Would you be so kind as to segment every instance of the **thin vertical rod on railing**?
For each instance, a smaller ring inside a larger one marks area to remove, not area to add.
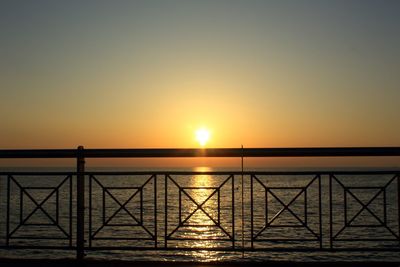
[[[167,196],[168,190],[168,176],[166,173],[165,177],[164,186],[164,247],[167,248],[167,242],[168,224],[168,200]],[[179,220],[180,222],[180,217]]]
[[[143,196],[144,186],[141,186],[140,189],[140,223],[141,225],[145,224],[143,222],[143,212],[144,208],[143,201]]]
[[[89,237],[88,243],[89,241],[89,248],[93,247],[92,246],[92,208],[93,210],[92,203],[93,194],[92,191],[92,177],[93,176],[89,175],[89,219]],[[104,207],[103,208],[104,210]],[[103,223],[104,225],[104,222]]]
[[[59,188],[57,188],[56,195],[56,223],[59,224],[59,208],[60,210],[59,203]]]
[[[400,247],[400,174],[397,174],[397,196],[398,204],[397,202],[398,208],[398,231],[399,239],[398,237],[399,245]]]
[[[178,215],[179,221],[179,226],[183,225],[182,224],[182,211],[181,207],[182,199],[182,191],[180,188],[179,191],[178,199],[179,207]]]
[[[85,239],[84,238],[84,218],[85,214],[84,211],[85,207],[84,203],[85,199],[85,183],[84,179],[85,165],[84,150],[83,146],[79,146],[77,150],[77,208],[76,239],[76,243],[77,255],[76,253],[77,260],[83,260],[84,256]]]
[[[268,202],[269,204],[268,195],[268,190],[266,186],[264,186],[264,190],[265,204],[265,214],[266,226],[270,227],[269,226],[269,207]]]
[[[386,226],[388,222],[387,221],[387,207],[388,207],[387,203],[386,190],[386,186],[384,190],[383,188],[381,191],[383,194],[383,213],[384,219],[384,223]]]
[[[232,183],[232,197],[231,201],[232,205],[232,247],[235,248],[235,175],[231,175]]]
[[[305,214],[304,218],[304,222],[306,226],[308,223],[308,215],[307,204],[308,200],[307,195],[307,188],[308,190],[307,186],[304,190],[304,216]]]
[[[103,187],[102,190],[102,224],[105,225],[106,223],[106,201],[105,203],[106,195],[106,191]]]
[[[242,212],[241,210],[242,222],[242,252],[242,258],[244,258],[244,249],[245,243],[244,238],[244,221],[245,223],[244,214],[244,176],[244,161],[243,144],[241,147],[242,151],[241,160],[241,188],[242,186],[241,196]]]
[[[158,226],[157,219],[158,221],[157,212],[157,207],[158,209],[157,200],[158,196],[157,191],[157,176],[155,173],[154,178],[154,221],[154,232],[155,244],[155,248],[159,247],[158,246],[158,235],[157,230]]]
[[[73,204],[73,200],[72,193],[73,195],[72,180],[72,174],[69,178],[69,236],[69,246],[72,247],[73,238],[72,223],[72,214]]]
[[[218,218],[218,226],[220,226],[221,222],[221,211],[220,213],[221,209],[221,205],[220,202],[221,204],[220,193],[220,189],[218,189],[217,196],[217,202]]]
[[[332,205],[332,178],[333,180],[332,176],[334,175],[330,174],[329,177],[329,228],[330,226],[329,232],[330,230],[329,239],[330,249],[334,248],[333,247],[333,239],[332,241],[333,235],[333,222]]]
[[[347,212],[348,208],[347,201],[347,196],[348,194],[347,189],[344,189],[344,223],[345,227],[346,227],[350,226],[348,224],[348,219]]]
[[[9,246],[9,241],[10,223],[10,190],[11,188],[10,183],[10,179],[11,179],[10,175],[8,175],[7,180],[7,210],[6,227],[6,246]],[[21,203],[20,204],[21,206]]]
[[[251,227],[250,231],[251,237],[251,249],[255,248],[254,247],[253,235],[254,229],[254,214],[253,207],[254,209],[253,196],[253,175],[250,175],[250,209],[251,215],[250,213]]]
[[[18,223],[22,224],[23,222],[23,210],[24,196],[23,198],[25,191],[22,191],[20,194],[20,212],[19,210],[20,216],[19,215],[20,222]]]
[[[318,175],[318,189],[319,201],[318,199],[319,205],[319,233],[320,245],[320,249],[322,249],[323,244],[322,235],[323,237],[322,228],[322,195],[321,197],[322,192],[321,179],[321,175]]]

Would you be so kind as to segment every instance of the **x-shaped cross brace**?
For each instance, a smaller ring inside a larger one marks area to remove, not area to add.
[[[124,210],[133,220],[137,222],[138,225],[141,225],[142,222],[135,217],[126,207],[127,204],[141,191],[140,188],[135,188],[136,190],[137,191],[133,192],[131,196],[122,204],[121,203],[109,190],[108,188],[104,188],[105,192],[119,205],[119,208],[106,220],[108,221],[102,222],[106,225],[122,210]]]
[[[375,213],[370,210],[368,206],[383,192],[384,192],[384,188],[382,188],[365,204],[352,192],[351,192],[350,188],[345,188],[345,192],[349,193],[358,203],[362,206],[360,210],[347,222],[345,222],[349,225],[365,210],[367,210],[383,227],[385,224]]]
[[[201,203],[200,204],[187,193],[184,188],[180,188],[181,192],[182,192],[196,205],[196,209],[191,212],[183,221],[180,221],[179,225],[167,236],[170,237],[182,226],[199,210],[200,210],[217,226],[231,239],[231,235],[221,226],[219,222],[214,219],[203,207],[218,191],[219,194],[219,188],[212,188],[213,192]],[[201,188],[196,188],[199,189],[203,189]],[[218,212],[220,212],[219,209]],[[206,188],[209,189],[211,188]]]
[[[266,188],[268,194],[268,192],[284,207],[276,213],[270,221],[269,222],[267,217],[266,219],[266,225],[252,238],[256,238],[264,231],[286,210],[292,214],[301,224],[304,227],[309,230],[311,234],[318,238],[318,235],[310,228],[307,225],[295,212],[294,213],[290,207],[291,203],[292,205],[307,189],[307,187],[301,187],[295,189],[301,189],[299,193],[298,193],[290,200],[288,204],[285,204],[275,193],[270,190],[275,188]]]
[[[46,217],[53,223],[51,225],[53,225],[57,227],[66,237],[70,237],[70,235],[58,224],[58,220],[55,220],[43,207],[43,206],[54,194],[58,192],[58,190],[67,180],[71,178],[70,176],[66,177],[58,186],[54,187],[32,187],[29,189],[35,189],[40,190],[38,189],[46,190],[44,189],[53,190],[39,203],[35,199],[27,190],[28,189],[22,186],[11,176],[9,178],[18,186],[21,191],[21,194],[24,194],[34,203],[35,207],[24,219],[20,221],[19,225],[12,231],[8,234],[8,237],[10,237],[23,225],[25,225],[28,220],[39,210],[41,210]],[[21,206],[24,203],[20,203]],[[49,224],[42,224],[45,225],[49,225]]]

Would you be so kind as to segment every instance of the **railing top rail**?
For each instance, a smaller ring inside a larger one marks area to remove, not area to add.
[[[97,149],[26,149],[0,150],[0,158],[74,158],[78,157],[93,158],[168,158],[191,157],[284,157],[353,157],[376,156],[400,156],[400,147],[315,147],[313,148],[219,148],[191,149]]]
[[[386,169],[384,170],[350,170],[346,171],[326,170],[304,171],[293,170],[293,171],[240,171],[205,171],[207,172],[199,171],[171,171],[167,170],[163,171],[114,171],[86,171],[81,174],[88,176],[148,176],[159,175],[164,176],[166,175],[171,176],[204,175],[210,175],[223,176],[238,175],[255,176],[259,175],[280,176],[309,176],[350,175],[367,175],[365,176],[383,175],[400,176],[400,169]],[[0,171],[0,176],[74,176],[78,175],[78,172],[72,171],[54,171],[50,172],[42,171]]]

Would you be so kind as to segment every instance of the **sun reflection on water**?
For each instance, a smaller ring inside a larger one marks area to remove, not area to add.
[[[191,187],[196,188],[192,193],[192,197],[199,205],[203,204],[202,207],[204,211],[200,209],[193,215],[194,220],[193,222],[198,226],[192,226],[189,232],[193,232],[198,240],[194,241],[191,246],[200,249],[197,251],[192,251],[186,253],[200,261],[205,261],[218,260],[218,252],[214,251],[203,250],[200,248],[213,248],[218,246],[217,241],[209,240],[210,239],[218,238],[218,230],[215,223],[209,216],[216,220],[218,213],[218,204],[217,195],[212,188],[216,186],[215,182],[212,176],[207,174],[199,174],[192,177],[190,185]],[[196,172],[211,172],[213,168],[207,167],[197,167],[193,169]]]
[[[194,166],[193,171],[198,172],[211,172],[213,169],[211,167],[205,166],[196,166],[198,167],[195,167]]]

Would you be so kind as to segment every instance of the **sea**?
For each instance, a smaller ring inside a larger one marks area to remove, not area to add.
[[[262,169],[238,170],[223,168],[147,168],[104,168],[87,168],[85,176],[85,253],[87,258],[147,261],[325,261],[399,261],[400,240],[399,169],[276,169],[266,171]],[[76,175],[71,168],[1,168],[0,176],[0,258],[75,258],[77,204]]]

